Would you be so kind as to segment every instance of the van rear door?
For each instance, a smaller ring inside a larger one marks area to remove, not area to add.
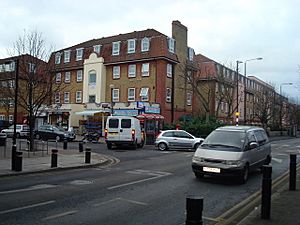
[[[131,141],[132,139],[133,133],[131,132],[137,132],[131,127],[134,127],[132,123],[133,123],[133,119],[131,118],[123,118],[121,119],[120,134],[120,139],[126,141]]]
[[[119,118],[110,118],[108,119],[107,128],[107,139],[111,141],[118,141],[120,140],[119,129]]]

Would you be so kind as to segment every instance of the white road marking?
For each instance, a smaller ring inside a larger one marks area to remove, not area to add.
[[[12,190],[8,191],[4,191],[0,192],[0,194],[6,194],[15,193],[29,191],[36,190],[40,190],[45,189],[52,188],[56,187],[56,185],[46,184],[39,184],[41,185],[37,185],[22,189]]]
[[[71,181],[70,184],[75,185],[83,185],[92,184],[93,182],[94,181],[84,180],[73,180],[75,181]]]
[[[276,158],[272,157],[272,161],[279,162],[277,163],[282,163],[283,160],[281,159]]]
[[[65,216],[74,214],[78,212],[78,210],[71,210],[73,211],[68,211],[63,213],[57,214],[43,218],[42,220],[49,220],[54,219]]]
[[[55,200],[50,200],[52,201],[43,202],[39,203],[26,206],[16,208],[2,211],[0,211],[0,215],[3,214],[5,214],[18,211],[26,209],[28,209],[36,207],[50,204],[55,203]]]
[[[123,198],[114,198],[116,199],[112,199],[104,202],[94,204],[95,208],[96,207],[102,206],[113,202],[119,201],[123,201],[135,204],[146,206],[149,204],[146,203],[137,201]]]
[[[123,187],[140,183],[156,179],[161,178],[166,176],[171,175],[171,173],[165,172],[156,171],[140,170],[136,170],[132,171],[127,171],[127,173],[144,174],[152,176],[155,176],[153,177],[147,178],[135,181],[122,184],[114,186],[109,187],[106,189],[111,190],[116,189],[122,187]]]

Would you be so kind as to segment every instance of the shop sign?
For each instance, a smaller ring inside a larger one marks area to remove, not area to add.
[[[160,114],[160,108],[159,107],[155,107],[145,106],[144,108],[144,112],[147,113],[156,114]]]
[[[138,100],[137,104],[137,108],[143,108],[144,106],[144,102],[139,102]]]
[[[114,114],[112,115],[117,116],[115,115],[120,116],[137,116],[138,114],[138,110],[136,109],[114,109]]]

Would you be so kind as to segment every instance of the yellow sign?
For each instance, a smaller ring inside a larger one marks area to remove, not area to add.
[[[238,116],[240,115],[240,112],[236,112],[235,115]]]

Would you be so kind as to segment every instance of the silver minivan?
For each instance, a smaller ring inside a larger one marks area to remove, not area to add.
[[[247,183],[249,172],[271,162],[271,146],[265,131],[263,128],[250,126],[225,126],[216,129],[210,134],[198,148],[195,153],[192,160],[192,168],[194,173],[197,178],[201,178],[206,175],[237,176],[240,183]]]

